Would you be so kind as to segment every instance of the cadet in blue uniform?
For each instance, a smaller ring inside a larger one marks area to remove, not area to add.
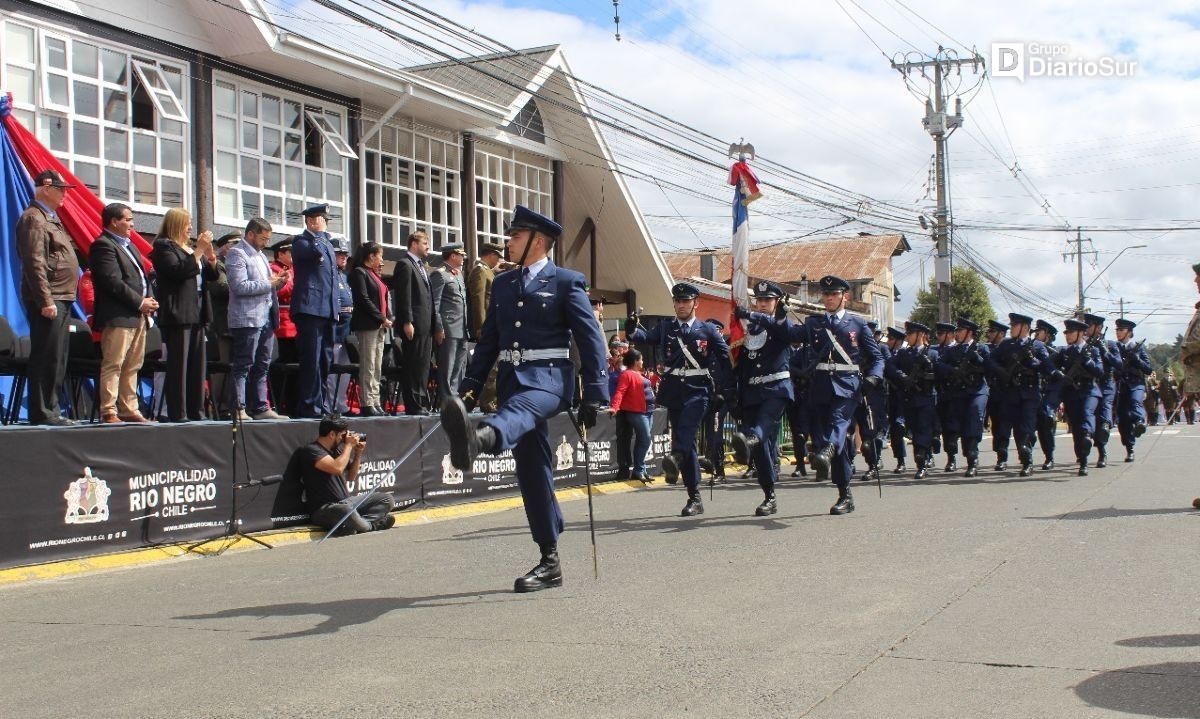
[[[1116,342],[1104,339],[1104,328],[1105,318],[1090,313],[1083,315],[1082,320],[1088,324],[1086,336],[1087,341],[1099,350],[1104,366],[1104,373],[1099,383],[1101,398],[1096,409],[1097,414],[1093,438],[1093,444],[1098,453],[1096,468],[1107,467],[1107,445],[1113,425],[1113,411],[1117,388],[1116,375],[1123,370],[1122,355]]]
[[[939,372],[944,376],[949,402],[948,412],[961,440],[963,454],[967,462],[966,477],[975,477],[978,471],[979,446],[983,433],[989,389],[986,379],[986,361],[990,351],[987,345],[978,343],[979,325],[965,317],[959,317],[956,324],[955,343],[948,351],[940,352],[937,364]]]
[[[1041,379],[1054,371],[1043,343],[1029,337],[1033,318],[1017,313],[1010,313],[1010,337],[1002,342],[989,356],[989,368],[997,379],[992,391],[1000,391],[1000,400],[997,429],[1006,437],[1012,431],[1022,468],[1019,476],[1027,477],[1032,475],[1032,445],[1035,438],[1037,416],[1041,403]]]
[[[939,353],[928,345],[929,329],[925,324],[910,321],[905,324],[907,347],[892,357],[892,372],[903,389],[902,398],[907,430],[912,441],[916,470],[915,479],[923,479],[927,474],[932,446],[935,437],[937,392],[936,387],[936,365]]]
[[[1037,441],[1044,455],[1043,470],[1049,470],[1055,467],[1054,455],[1056,446],[1057,414],[1062,401],[1063,379],[1051,377],[1044,380],[1042,390],[1042,400],[1037,419],[1036,431]],[[1054,346],[1058,332],[1057,328],[1040,318],[1036,323],[1035,338],[1044,344],[1052,364],[1058,366],[1057,355],[1061,350]]]
[[[728,410],[723,401],[710,402],[703,429],[703,439],[706,457],[709,462],[714,481],[723,481],[725,477],[725,451],[723,430]],[[727,337],[723,334],[724,324],[715,318],[710,318],[705,321],[723,335],[722,339],[727,342]]]
[[[795,468],[791,476],[807,476],[806,462],[808,441],[810,434],[807,399],[810,365],[811,365],[809,348],[802,344],[793,344],[789,370],[791,374],[793,397],[786,410],[792,441]]]
[[[987,376],[989,387],[989,396],[987,406],[987,417],[992,436],[992,446],[997,458],[994,471],[1004,471],[1007,467],[1008,447],[1012,429],[1000,417],[1000,396],[1007,383],[1002,383],[990,365]],[[988,327],[985,335],[989,351],[994,353],[1009,331],[1008,325],[994,320],[989,320]]]
[[[794,326],[793,340],[809,345],[812,365],[808,397],[809,416],[813,448],[811,463],[819,480],[832,479],[838,488],[839,496],[829,513],[839,515],[855,511],[849,484],[851,473],[851,445],[853,438],[848,436],[854,413],[862,399],[863,384],[872,386],[883,384],[883,359],[873,335],[863,319],[848,314],[845,308],[850,286],[844,279],[827,274],[819,283],[825,314],[807,317],[803,324]]]
[[[767,516],[777,513],[775,490],[779,452],[777,444],[781,420],[787,405],[794,397],[790,371],[792,325],[781,302],[784,293],[780,285],[762,279],[754,287],[755,312],[739,307],[735,312],[738,318],[749,320],[739,361],[735,369],[737,413],[741,430],[732,437],[735,454],[752,460],[756,469],[756,475],[765,498],[755,510],[756,516]]]
[[[1146,432],[1146,423],[1144,402],[1146,391],[1146,379],[1153,369],[1143,342],[1133,342],[1133,331],[1137,324],[1124,318],[1115,320],[1117,343],[1122,356],[1123,367],[1118,376],[1118,387],[1116,405],[1117,425],[1122,443],[1126,450],[1126,462],[1134,461],[1136,439]]]
[[[943,447],[947,455],[947,461],[943,471],[948,472],[958,470],[957,462],[959,431],[955,414],[951,411],[951,393],[948,383],[948,377],[938,373],[937,381],[936,424],[934,454],[938,453]],[[956,344],[955,336],[957,331],[956,324],[937,322],[934,329],[937,341],[934,347],[939,357],[944,357]]]
[[[318,418],[329,410],[325,387],[333,357],[334,341],[334,327],[341,313],[338,291],[335,252],[326,229],[328,216],[326,203],[307,207],[303,212],[306,231],[291,238],[294,279],[290,312],[297,329],[299,392],[297,413],[299,417]]]
[[[907,455],[906,442],[906,422],[903,411],[903,401],[902,390],[894,373],[894,356],[904,348],[905,333],[901,328],[889,327],[887,331],[887,340],[885,346],[881,346],[881,351],[886,346],[887,352],[884,377],[887,381],[889,429],[889,439],[893,456],[897,463],[894,473],[898,474],[906,471],[906,459]]]
[[[709,405],[727,385],[729,380],[729,350],[720,332],[713,326],[696,318],[695,313],[699,289],[689,283],[678,283],[671,289],[676,319],[661,321],[651,330],[640,327],[635,316],[626,319],[625,330],[629,342],[655,345],[660,363],[665,367],[659,382],[658,403],[667,408],[672,432],[670,462],[664,461],[664,472],[673,464],[683,480],[689,496],[680,516],[701,515],[704,510],[699,491],[700,471],[697,449],[697,435]]]
[[[1097,405],[1102,397],[1098,382],[1103,375],[1103,364],[1099,349],[1086,342],[1083,336],[1088,324],[1069,318],[1064,325],[1067,345],[1056,355],[1056,366],[1063,374],[1062,397],[1074,444],[1079,476],[1086,476],[1088,472],[1088,459],[1091,448]]]
[[[866,402],[860,402],[855,414],[855,423],[858,428],[862,446],[862,453],[868,465],[868,469],[864,474],[864,481],[878,479],[885,436],[889,428],[888,411],[888,398],[889,388],[885,383],[875,387],[865,389]],[[869,321],[867,325],[876,341],[886,369],[892,353],[885,345],[880,343],[881,334],[877,322]]]
[[[580,357],[583,398],[578,418],[586,427],[594,426],[599,407],[609,399],[604,338],[591,310],[584,275],[552,264],[546,256],[563,229],[551,219],[518,205],[507,229],[509,256],[517,260],[519,268],[496,275],[485,322],[458,396],[445,398],[440,418],[450,443],[451,462],[455,467],[469,472],[477,453],[496,454],[512,448],[520,488],[531,533],[542,555],[537,567],[515,581],[515,592],[529,592],[562,585],[562,574],[557,551],[557,539],[563,528],[563,517],[554,493],[554,457],[548,439],[547,419],[570,408],[576,377],[569,346],[574,339]],[[478,400],[495,361],[501,362],[497,378],[498,411],[473,428],[468,413]]]

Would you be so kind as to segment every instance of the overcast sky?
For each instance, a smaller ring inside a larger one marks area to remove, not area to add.
[[[1088,227],[1200,226],[1193,199],[1200,184],[1200,54],[1200,12],[1194,2],[1169,1],[1140,6],[1123,0],[975,3],[922,0],[756,0],[739,3],[711,0],[621,1],[621,41],[615,40],[611,0],[430,0],[422,4],[517,48],[559,43],[575,75],[723,140],[711,148],[710,158],[723,161],[727,144],[745,136],[762,157],[863,194],[932,215],[933,196],[928,184],[934,143],[922,127],[924,82],[916,77],[909,88],[888,62],[894,56],[936,53],[939,44],[965,55],[974,47],[989,61],[992,43],[1033,43],[1067,48],[1065,59],[1135,62],[1132,78],[992,77],[984,85],[968,70],[962,78],[965,124],[948,141],[953,214],[958,225],[1081,226],[1098,254],[1086,256],[1083,274],[1088,306],[1115,319],[1120,298],[1149,341],[1169,341],[1185,327],[1197,297],[1189,265],[1200,260],[1200,231],[1088,232]],[[1076,305],[1076,270],[1061,257],[1069,249],[1066,232],[960,229],[954,239],[1063,308]],[[729,244],[729,205],[672,191],[636,178],[629,184],[662,250]],[[764,242],[799,236],[831,224],[794,197],[769,195],[751,207],[753,242]],[[910,223],[906,232],[915,251],[896,260],[903,318],[922,279],[932,277],[932,242]],[[664,181],[700,185],[699,167],[663,155],[658,158]],[[1014,309],[1045,317],[1019,293],[990,290],[998,314]],[[634,158],[644,150],[619,137],[609,137],[615,152]],[[725,197],[722,172],[713,169],[707,190]],[[1097,276],[1124,247],[1148,245],[1127,251],[1103,276]],[[781,180],[759,165],[765,183]],[[849,233],[873,228],[850,224]]]

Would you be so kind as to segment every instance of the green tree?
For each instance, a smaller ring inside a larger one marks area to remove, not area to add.
[[[966,317],[984,327],[995,315],[983,279],[975,270],[967,267],[954,267],[952,271],[950,294],[951,323],[961,316]],[[919,322],[932,328],[938,320],[937,285],[935,280],[931,278],[928,289],[919,290],[909,319]]]

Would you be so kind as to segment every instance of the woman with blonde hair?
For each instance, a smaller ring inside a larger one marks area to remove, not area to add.
[[[193,230],[190,212],[173,207],[165,215],[158,235],[153,244],[151,258],[157,279],[155,293],[159,303],[158,318],[167,352],[165,384],[165,395],[168,419],[172,422],[198,421],[204,419],[204,389],[206,361],[206,326],[213,319],[206,283],[218,280],[218,273],[212,233],[205,230],[196,238],[194,248],[190,239]]]

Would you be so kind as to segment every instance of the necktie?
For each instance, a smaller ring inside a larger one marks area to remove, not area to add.
[[[829,324],[836,327],[838,324],[838,319],[836,314],[829,314]]]

